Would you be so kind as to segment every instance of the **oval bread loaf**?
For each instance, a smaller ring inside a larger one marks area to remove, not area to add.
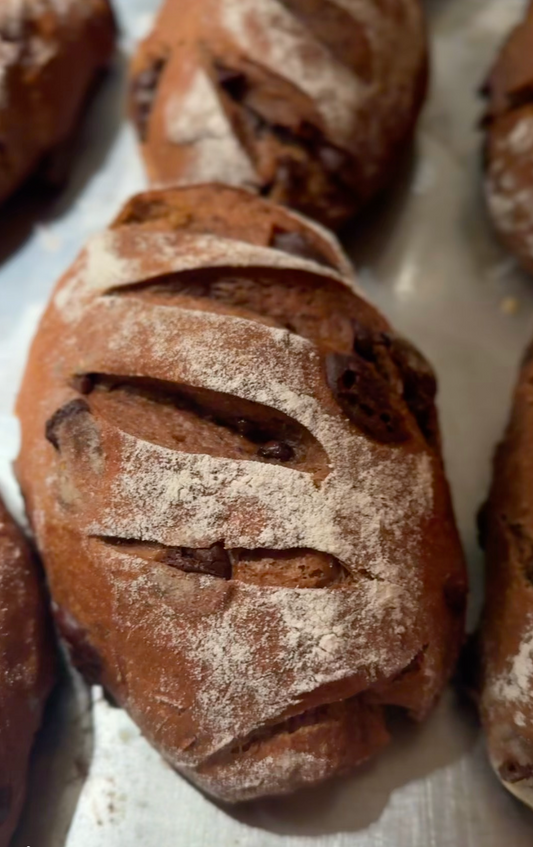
[[[485,160],[486,167],[485,190],[489,210],[496,229],[502,240],[518,258],[526,270],[533,273],[533,3],[531,3],[524,19],[513,31],[505,43],[490,75],[484,90],[488,100],[484,124],[486,129]]]
[[[464,634],[465,570],[442,463],[434,402],[435,380],[429,365],[356,290],[348,261],[326,231],[243,190],[214,185],[146,193],[133,199],[111,228],[91,241],[57,288],[35,339],[18,403],[23,442],[17,470],[55,599],[58,624],[81,671],[113,693],[171,764],[212,795],[230,801],[285,792],[349,770],[387,742],[386,708],[400,706],[418,720],[426,716],[449,676]]]
[[[487,737],[490,758],[496,774],[509,790],[533,808],[533,499],[530,482],[533,458],[533,347],[524,360],[514,399],[512,415],[505,437],[495,456],[492,488],[487,505],[482,512],[481,535],[487,558],[486,601],[481,632],[481,714]]]
[[[141,45],[132,63],[131,113],[137,127],[149,175],[154,184],[193,184],[213,181],[247,187],[274,201],[293,207],[335,228],[363,207],[391,178],[411,137],[425,95],[427,76],[427,48],[423,11],[418,0],[229,0],[166,0],[151,34]]]
[[[100,71],[108,64],[113,51],[115,39],[115,23],[108,0],[4,0],[0,4],[0,202],[4,201],[45,159],[69,139],[89,89]],[[47,165],[47,174],[50,179],[62,177],[64,155],[58,155],[58,161]]]
[[[33,741],[41,722],[44,706],[54,680],[54,652],[41,577],[28,545],[0,500],[0,847],[7,847],[20,815],[25,795],[28,764]]]

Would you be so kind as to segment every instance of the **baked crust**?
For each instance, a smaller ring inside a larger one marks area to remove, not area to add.
[[[419,0],[362,0],[202,0],[166,0],[151,35],[141,44],[132,64],[130,110],[139,133],[148,174],[154,185],[217,182],[249,188],[274,201],[292,207],[335,228],[363,207],[391,178],[411,137],[425,94],[427,82],[427,46],[423,12]]]
[[[496,229],[502,240],[517,257],[526,270],[533,273],[533,2],[529,6],[523,21],[514,29],[505,43],[491,72],[484,90],[487,97],[487,109],[484,122],[486,130],[485,153],[485,191],[489,210]]]
[[[511,418],[503,441],[496,452],[490,496],[482,514],[482,537],[487,559],[486,599],[481,632],[481,715],[486,733],[490,758],[496,773],[509,790],[533,807],[533,500],[530,483],[533,448],[532,382],[533,362],[530,349],[524,360],[515,394]]]
[[[0,501],[0,771],[0,847],[7,847],[18,820],[25,796],[28,762],[35,734],[40,726],[44,706],[54,680],[54,655],[51,636],[51,626],[48,618],[41,577],[28,544]]]
[[[441,457],[434,401],[435,381],[429,365],[358,292],[347,260],[330,234],[296,215],[240,189],[213,185],[152,192],[133,198],[110,229],[93,239],[57,287],[35,339],[18,403],[23,438],[17,471],[56,604],[58,624],[81,671],[110,691],[172,765],[211,794],[228,801],[286,792],[353,768],[387,742],[386,707],[403,707],[416,719],[425,718],[449,676],[463,638],[466,577]]]
[[[0,202],[4,201],[39,165],[43,165],[50,180],[64,177],[62,162],[45,162],[47,156],[59,149],[58,158],[66,158],[60,148],[71,136],[88,91],[101,70],[107,66],[113,52],[116,33],[114,19],[108,0],[5,0],[0,6]]]

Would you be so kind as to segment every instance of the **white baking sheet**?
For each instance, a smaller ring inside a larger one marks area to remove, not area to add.
[[[350,779],[285,800],[261,801],[233,811],[217,807],[172,772],[146,743],[128,718],[93,693],[93,705],[83,685],[66,681],[54,699],[35,757],[29,800],[15,846],[20,847],[197,847],[204,845],[330,847],[529,847],[533,842],[533,815],[504,792],[489,771],[476,721],[449,691],[432,719],[423,728],[405,727],[382,757]],[[471,619],[475,620],[481,596],[482,562],[476,543],[475,512],[487,489],[492,450],[503,428],[518,358],[533,330],[533,285],[496,243],[484,214],[480,194],[479,139],[475,125],[481,109],[475,93],[498,43],[525,6],[523,0],[428,0],[434,51],[433,91],[422,125],[414,161],[395,191],[366,225],[354,227],[345,240],[358,266],[364,287],[400,330],[411,336],[433,361],[440,376],[440,400],[449,473],[473,584]],[[18,433],[11,411],[31,336],[54,281],[74,257],[88,235],[104,226],[129,194],[143,187],[143,175],[132,134],[122,118],[125,62],[121,60],[95,103],[81,139],[81,152],[71,184],[53,203],[28,192],[0,213],[0,484],[14,509],[20,506],[10,467],[17,450]],[[148,28],[158,0],[117,0],[124,33],[124,52]]]

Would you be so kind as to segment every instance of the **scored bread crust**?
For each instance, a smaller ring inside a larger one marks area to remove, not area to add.
[[[4,201],[41,163],[71,136],[85,98],[99,71],[106,67],[112,55],[116,33],[113,15],[108,0],[4,0],[0,5],[0,202]],[[46,176],[52,180],[61,177],[62,163],[49,161]]]
[[[500,238],[517,257],[526,270],[533,274],[533,3],[530,3],[524,18],[513,30],[503,46],[483,90],[488,100],[484,123],[486,131],[484,155],[485,161],[485,193],[490,214]]]
[[[480,710],[486,734],[490,760],[498,777],[511,792],[533,808],[533,499],[530,485],[533,450],[533,415],[532,411],[533,349],[530,348],[524,360],[515,393],[511,418],[504,438],[495,455],[492,486],[487,504],[482,511],[481,536],[487,559],[486,600],[482,622],[480,643],[481,651]]]
[[[56,605],[56,621],[80,669],[111,692],[170,763],[211,794],[229,801],[285,792],[349,770],[387,742],[386,706],[400,706],[417,719],[425,717],[449,676],[463,637],[466,575],[441,457],[434,402],[435,382],[428,364],[357,291],[349,265],[330,234],[296,215],[240,189],[211,185],[146,193],[131,200],[110,229],[93,238],[58,285],[34,342],[18,403],[23,441],[16,469]]]
[[[47,612],[41,577],[27,542],[0,501],[0,847],[7,847],[18,820],[25,797],[28,762],[35,735],[40,725],[44,706],[54,680],[54,655],[51,636],[51,627]]]
[[[139,133],[148,174],[154,185],[191,184],[215,181],[247,188],[335,227],[360,210],[390,179],[410,139],[425,95],[427,80],[427,46],[424,17],[419,0],[289,0],[166,0],[150,35],[141,44],[132,62],[130,111]]]

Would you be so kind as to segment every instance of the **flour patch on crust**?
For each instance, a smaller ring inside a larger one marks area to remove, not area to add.
[[[512,659],[508,670],[491,684],[491,697],[509,703],[530,702],[533,692],[533,620],[525,631],[517,653]]]
[[[187,183],[222,182],[229,184],[257,187],[258,179],[252,163],[245,150],[239,142],[227,117],[216,90],[205,70],[200,67],[194,72],[194,78],[185,92],[173,94],[166,104],[166,121],[168,138],[172,142],[190,149],[191,160],[187,173]]]
[[[403,660],[390,647],[391,638],[397,640],[401,655],[402,623],[409,623],[416,614],[416,592],[385,582],[361,580],[355,591],[319,589],[295,589],[273,588],[237,583],[224,589],[225,595],[209,613],[184,623],[180,609],[173,604],[172,593],[181,590],[178,583],[171,591],[169,602],[162,601],[159,608],[147,607],[143,600],[157,582],[157,572],[146,574],[146,563],[113,549],[108,553],[116,576],[117,608],[124,606],[124,595],[128,597],[128,605],[138,608],[145,626],[154,631],[170,657],[173,650],[186,658],[188,675],[195,681],[196,696],[192,708],[195,721],[208,741],[199,754],[193,749],[185,751],[179,759],[175,750],[172,757],[174,766],[194,766],[228,746],[237,737],[244,737],[256,728],[271,722],[322,686],[360,676],[375,681],[394,673]],[[211,602],[215,585],[210,577],[199,577],[195,586],[195,594],[200,606]],[[265,666],[266,655],[276,656],[274,665]],[[178,709],[187,708],[183,703],[176,703]],[[121,579],[121,574],[129,575],[128,581]],[[170,681],[169,690],[176,688]]]

